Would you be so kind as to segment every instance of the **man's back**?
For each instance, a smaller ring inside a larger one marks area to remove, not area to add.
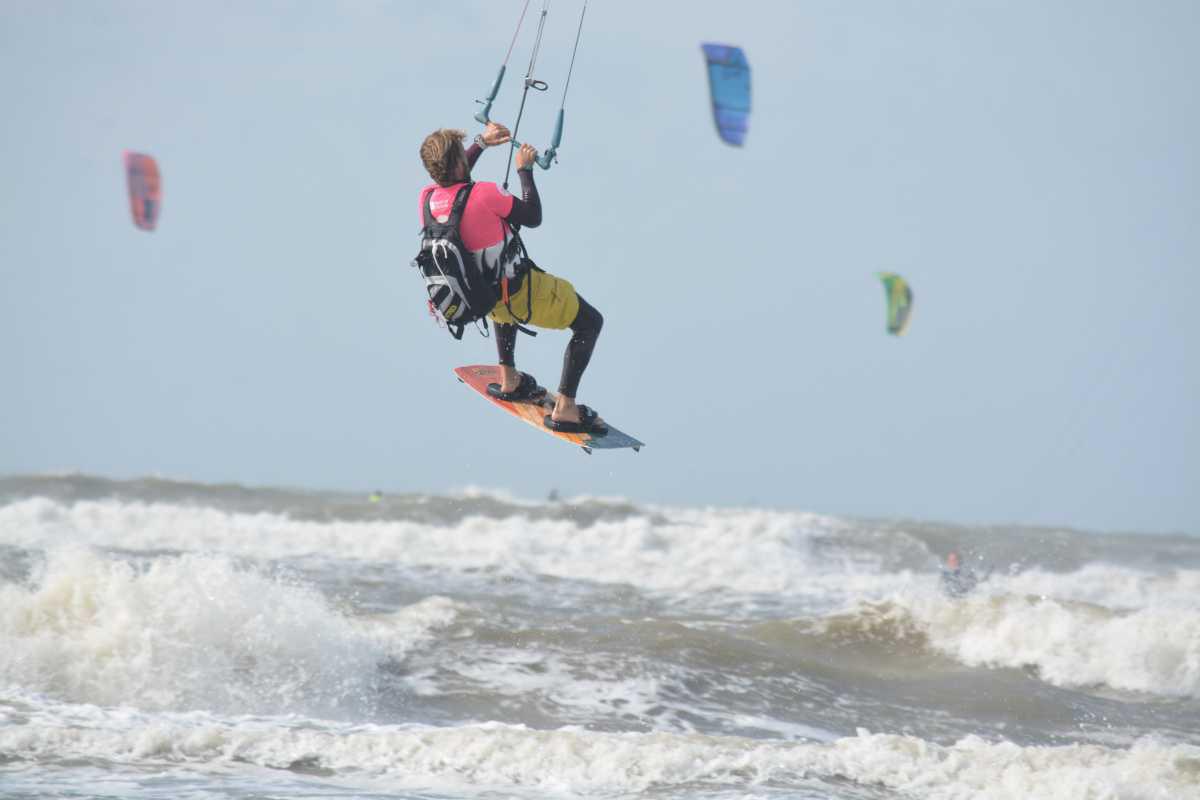
[[[508,227],[505,220],[512,208],[514,197],[493,182],[476,182],[465,208],[459,233],[464,245],[474,253],[503,247],[508,235]],[[448,220],[455,196],[466,183],[458,183],[450,186],[428,185],[421,190],[419,197],[419,213],[422,226],[424,223],[424,211],[426,198],[432,193],[430,201],[430,212],[439,223]]]

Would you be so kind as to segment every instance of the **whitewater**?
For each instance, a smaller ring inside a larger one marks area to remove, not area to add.
[[[441,495],[347,493],[65,475],[0,477],[0,798],[616,798],[1200,798],[1200,537],[858,519],[775,509],[647,506],[615,498],[522,499],[475,488]],[[941,592],[938,569],[952,549],[986,580],[960,599]]]

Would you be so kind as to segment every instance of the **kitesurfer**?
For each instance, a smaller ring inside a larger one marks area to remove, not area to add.
[[[543,418],[547,427],[560,432],[603,433],[608,429],[592,408],[576,403],[577,390],[603,324],[603,316],[578,294],[570,282],[534,266],[515,237],[519,227],[535,228],[542,223],[542,211],[532,169],[538,151],[524,143],[516,151],[515,160],[522,193],[519,199],[493,182],[474,182],[462,213],[459,235],[463,244],[480,265],[490,266],[516,261],[515,277],[503,280],[498,301],[487,316],[493,321],[503,383],[489,385],[489,394],[508,401],[536,401],[546,393],[531,375],[516,370],[515,348],[518,326],[573,330],[566,349],[554,410]],[[448,219],[458,192],[470,182],[470,171],[485,148],[510,142],[511,134],[505,126],[491,121],[468,149],[462,145],[467,134],[460,130],[440,129],[427,136],[420,147],[421,160],[434,183],[421,189],[419,205],[423,223],[427,197],[431,215],[441,223]]]
[[[941,584],[942,590],[946,595],[956,598],[965,596],[973,591],[981,580],[975,571],[969,567],[962,565],[958,552],[952,551],[947,555],[946,563],[941,572]]]

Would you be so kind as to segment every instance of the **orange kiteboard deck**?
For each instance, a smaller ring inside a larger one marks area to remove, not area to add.
[[[494,365],[471,365],[454,368],[454,372],[458,379],[493,404],[549,435],[580,447],[590,454],[593,449],[609,449],[632,448],[636,453],[644,444],[609,425],[606,433],[602,435],[586,433],[562,433],[545,427],[543,419],[552,409],[556,400],[555,393],[548,390],[538,402],[510,402],[493,397],[487,393],[488,383],[501,383],[500,368]]]

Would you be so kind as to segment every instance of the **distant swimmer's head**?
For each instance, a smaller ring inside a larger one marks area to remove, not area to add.
[[[441,186],[449,186],[469,179],[469,168],[463,143],[466,136],[465,131],[454,129],[439,129],[426,137],[420,148],[420,155],[424,166],[432,179]]]
[[[957,552],[951,551],[946,558],[946,564],[949,569],[956,570],[960,568],[960,560]]]

